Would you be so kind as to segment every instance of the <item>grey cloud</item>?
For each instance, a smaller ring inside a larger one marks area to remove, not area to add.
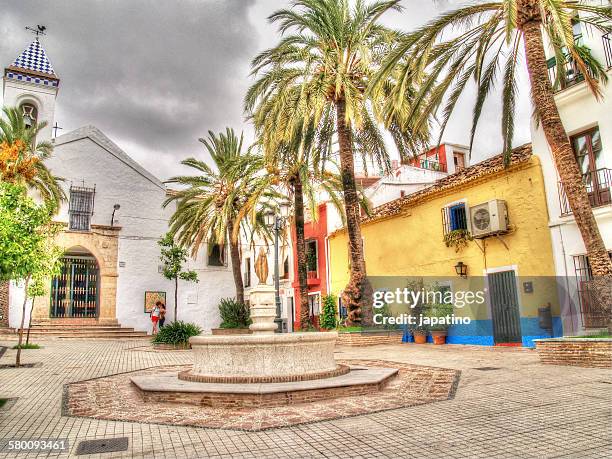
[[[145,167],[162,179],[183,171],[178,161],[188,156],[203,154],[197,138],[205,135],[209,129],[218,130],[230,125],[239,130],[244,129],[247,142],[253,139],[252,129],[244,120],[242,109],[243,96],[251,81],[248,76],[250,59],[259,51],[274,44],[277,40],[276,27],[268,24],[265,17],[289,2],[278,0],[77,0],[20,0],[3,3],[0,19],[0,64],[6,66],[24,49],[32,38],[24,29],[25,25],[46,24],[49,34],[43,38],[43,45],[61,80],[56,119],[66,132],[86,124],[95,124]],[[384,20],[388,25],[407,30],[421,25],[443,9],[456,6],[458,0],[403,0],[403,13],[391,13]],[[487,107],[475,146],[475,160],[497,152],[501,149],[499,101],[496,97]],[[463,143],[468,142],[473,96],[469,93],[460,103],[445,136],[450,141]],[[528,141],[529,100],[522,94],[517,143]]]

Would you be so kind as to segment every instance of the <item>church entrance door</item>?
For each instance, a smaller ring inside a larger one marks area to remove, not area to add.
[[[75,317],[80,318],[96,318],[99,314],[99,265],[93,256],[79,253],[75,254],[67,253],[61,260],[61,273],[52,279],[50,317],[57,318]]]

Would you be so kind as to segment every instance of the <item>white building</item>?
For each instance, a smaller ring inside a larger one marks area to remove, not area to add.
[[[567,70],[567,77],[556,91],[555,98],[563,124],[569,136],[582,172],[597,223],[606,247],[612,252],[612,202],[611,198],[612,164],[612,84],[602,87],[604,95],[598,102],[588,89],[583,76],[569,58],[564,64]],[[589,329],[595,329],[606,325],[592,308],[585,290],[586,283],[591,277],[585,246],[580,233],[570,209],[545,136],[541,127],[532,122],[532,135],[533,151],[540,156],[544,175],[556,272],[561,281],[562,289],[568,290],[574,301],[568,301],[568,295],[559,295],[566,298],[562,306],[563,328],[566,335],[581,333]],[[612,49],[610,33],[603,35],[593,28],[574,23],[574,38],[591,49],[592,53],[608,70],[608,75],[612,78]],[[550,48],[548,54],[549,74],[554,82],[557,63]]]
[[[161,208],[168,191],[162,182],[142,167],[94,126],[85,126],[56,138],[53,157],[47,163],[53,174],[65,179],[63,186],[68,199],[55,218],[66,226],[57,241],[66,251],[62,263],[62,273],[51,281],[50,296],[36,300],[32,321],[37,324],[117,325],[150,332],[151,326],[149,314],[145,312],[145,300],[165,296],[168,322],[174,319],[174,283],[161,276],[159,239],[167,230],[173,207]],[[37,140],[50,139],[60,79],[55,72],[37,38],[5,71],[3,81],[3,102],[5,106],[18,106],[30,118],[48,123]],[[235,296],[235,291],[229,258],[218,249],[209,251],[203,246],[197,259],[189,261],[189,268],[197,271],[199,283],[179,282],[178,319],[198,323],[206,330],[219,326],[218,306],[219,298]],[[13,284],[9,296],[9,326],[17,328],[20,324],[23,290]]]

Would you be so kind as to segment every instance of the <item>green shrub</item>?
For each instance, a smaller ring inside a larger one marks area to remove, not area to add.
[[[336,308],[337,298],[334,294],[329,294],[324,296],[322,300],[322,309],[320,317],[320,327],[326,329],[330,330],[335,329],[337,324],[336,315]]]
[[[185,345],[188,343],[190,337],[199,335],[202,331],[198,325],[181,321],[175,321],[161,328],[158,333],[153,337],[152,342],[158,344]]]
[[[247,328],[252,323],[250,317],[250,310],[248,306],[235,300],[234,298],[226,298],[221,300],[219,306],[218,306],[222,322],[220,327],[228,329],[235,328]]]
[[[31,343],[22,343],[21,346],[17,345],[13,346],[13,349],[19,349],[17,348],[26,349],[38,349],[42,348],[37,344]]]

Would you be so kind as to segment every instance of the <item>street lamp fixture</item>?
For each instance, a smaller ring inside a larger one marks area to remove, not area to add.
[[[274,230],[275,239],[274,248],[274,275],[275,297],[276,315],[275,322],[277,325],[276,333],[283,333],[281,314],[280,285],[279,262],[279,233],[284,227],[289,213],[290,203],[282,201],[278,207],[278,214],[271,210],[266,211],[264,214],[264,221],[267,226]]]
[[[455,270],[457,274],[458,275],[463,278],[467,278],[467,274],[468,266],[461,261],[459,261],[455,266]]]

